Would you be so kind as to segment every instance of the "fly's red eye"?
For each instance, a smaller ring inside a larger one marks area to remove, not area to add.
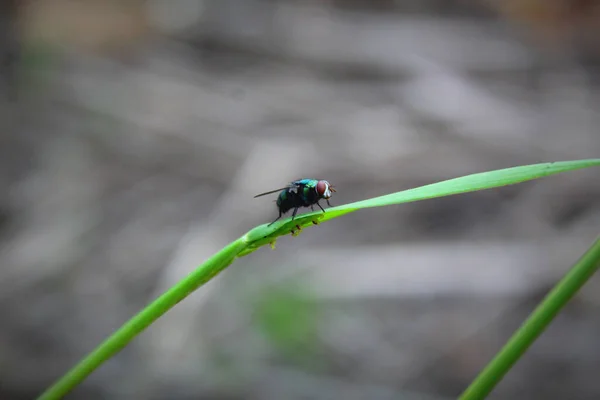
[[[327,186],[326,182],[322,181],[318,181],[316,188],[317,193],[321,196],[324,195],[325,192],[327,188]]]

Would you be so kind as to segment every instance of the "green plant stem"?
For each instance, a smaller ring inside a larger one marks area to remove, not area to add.
[[[247,246],[246,242],[241,238],[233,242],[211,257],[206,262],[151,303],[110,336],[85,358],[76,365],[66,374],[40,396],[37,400],[54,400],[62,398],[104,362],[120,351],[135,337],[156,320],[199,287],[211,279],[230,264],[238,253]]]
[[[520,328],[514,334],[505,346],[461,395],[460,400],[484,399],[494,388],[536,339],[547,327],[559,312],[597,270],[600,266],[600,239],[599,237],[591,247],[544,299]]]

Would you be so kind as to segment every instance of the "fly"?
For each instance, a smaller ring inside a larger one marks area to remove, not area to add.
[[[329,202],[332,192],[336,192],[333,186],[326,180],[308,179],[300,179],[292,182],[284,188],[277,189],[259,194],[253,197],[255,198],[269,194],[280,192],[276,201],[279,213],[279,216],[267,226],[271,225],[282,217],[282,215],[293,209],[292,220],[295,218],[297,212],[300,207],[310,207],[313,212],[315,203],[324,213],[325,211],[319,203],[320,200],[325,199],[328,205],[331,206]]]

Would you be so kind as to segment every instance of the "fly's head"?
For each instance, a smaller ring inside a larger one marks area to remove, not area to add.
[[[324,180],[319,180],[316,185],[315,189],[320,198],[327,199],[331,198],[332,194],[333,193],[337,191],[335,189],[328,181]]]

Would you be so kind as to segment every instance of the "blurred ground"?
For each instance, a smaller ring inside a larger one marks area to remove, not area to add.
[[[597,6],[586,1],[379,1],[375,2],[222,0],[148,1],[15,1],[3,5],[0,38],[3,77],[0,158],[0,399],[32,399],[125,321],[214,252],[249,229],[277,216],[271,201],[251,196],[300,177],[324,177],[337,186],[334,205],[476,172],[536,162],[596,157],[600,154],[597,29]],[[264,249],[242,259],[166,315],[70,395],[75,399],[451,399],[460,393],[596,236],[600,222],[600,191],[596,170],[583,170],[511,187],[357,213],[278,241],[276,252]],[[596,371],[600,364],[599,280],[596,276],[496,389],[491,399],[596,399],[600,394]]]

